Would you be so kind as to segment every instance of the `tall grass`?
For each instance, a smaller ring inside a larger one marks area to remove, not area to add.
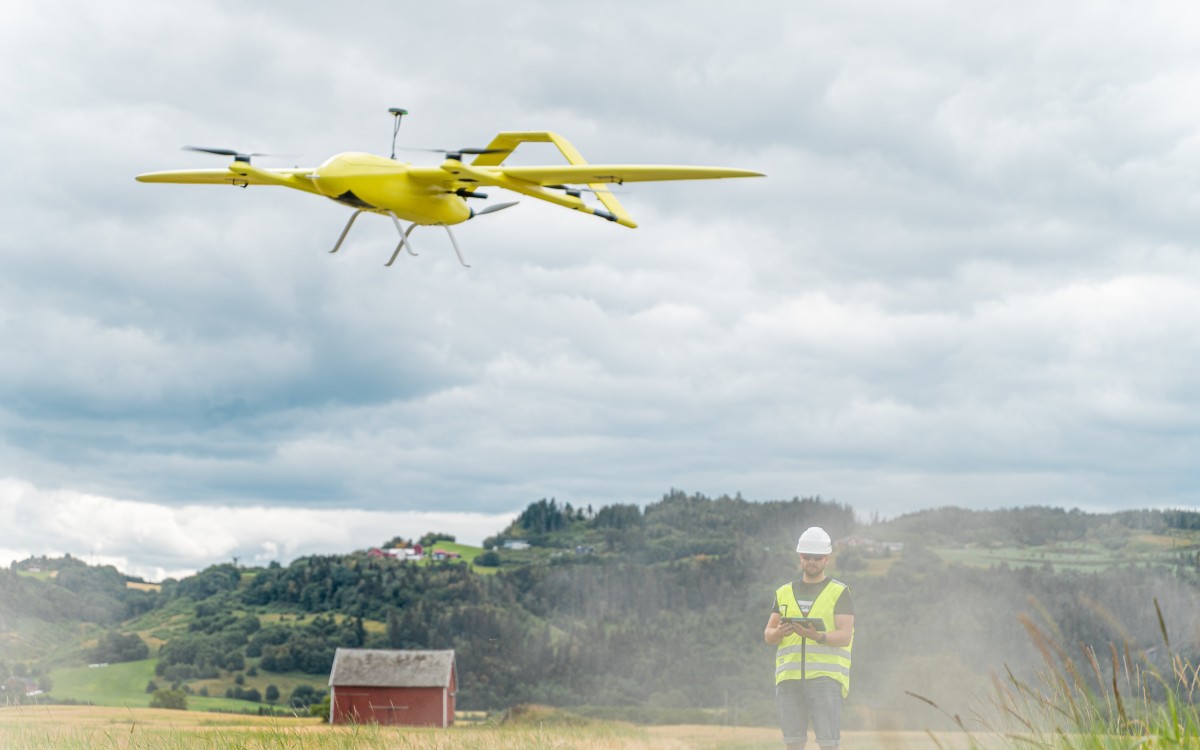
[[[599,722],[575,717],[568,722],[553,712],[535,712],[522,719],[501,725],[490,723],[441,729],[399,728],[374,725],[329,726],[316,720],[246,717],[139,708],[39,706],[0,709],[0,748],[7,750],[455,750],[462,748],[485,750],[524,750],[531,748],[594,750],[682,750],[696,748],[746,747],[719,742],[678,740],[656,736],[644,728],[612,722]]]
[[[583,750],[605,750],[620,748],[652,747],[651,739],[585,728],[458,729],[444,730],[401,729],[364,725],[342,729],[325,727],[315,730],[279,726],[241,730],[229,728],[158,728],[130,730],[126,727],[13,727],[0,731],[0,742],[6,750],[230,750],[283,750],[287,748],[301,748],[317,750],[455,750],[468,747],[484,750],[524,750],[528,748],[579,748]]]
[[[1159,602],[1154,602],[1163,644],[1141,651],[1132,650],[1127,642],[1099,652],[1083,643],[1076,657],[1063,645],[1061,635],[1050,619],[1043,628],[1027,615],[1019,618],[1040,654],[1043,664],[1032,679],[1020,679],[1007,667],[1003,676],[993,675],[993,691],[976,718],[983,732],[972,732],[959,715],[951,718],[970,735],[973,747],[994,746],[997,742],[1011,747],[1062,750],[1113,750],[1121,748],[1200,748],[1200,711],[1196,705],[1200,684],[1200,669],[1173,651]],[[912,692],[912,696],[937,707],[933,702]]]

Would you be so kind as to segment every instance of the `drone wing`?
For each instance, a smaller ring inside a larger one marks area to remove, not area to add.
[[[413,168],[409,173],[414,179],[452,190],[473,189],[477,186],[496,186],[586,213],[590,213],[631,228],[637,226],[612,193],[603,187],[609,183],[764,176],[748,170],[707,167],[636,165],[590,165],[575,147],[561,135],[548,131],[511,131],[498,133],[469,166],[451,158],[437,168]],[[502,165],[516,148],[522,143],[547,143],[556,147],[568,163],[564,165],[519,167]],[[572,190],[568,185],[581,185],[594,192],[606,210],[586,205],[580,195],[581,190]]]
[[[422,182],[443,184],[449,189],[473,189],[480,186],[495,186],[586,213],[590,213],[631,228],[638,226],[605,185],[614,183],[747,177],[764,176],[754,171],[724,168],[660,165],[626,165],[576,164],[545,166],[492,166],[466,165],[454,160],[448,160],[439,167],[413,167],[409,172],[410,177]],[[572,186],[583,186],[595,194],[605,209],[588,206]]]
[[[507,177],[543,186],[566,184],[576,184],[594,186],[600,184],[634,182],[732,178],[739,177],[761,177],[761,173],[747,170],[723,168],[661,165],[604,165],[584,164],[574,165],[519,167],[500,167],[495,169]]]
[[[315,172],[313,168],[262,169],[245,162],[236,161],[229,168],[164,171],[141,174],[136,176],[137,181],[149,183],[202,184],[223,184],[244,187],[250,185],[270,185],[290,187],[310,192],[316,192],[311,175]]]

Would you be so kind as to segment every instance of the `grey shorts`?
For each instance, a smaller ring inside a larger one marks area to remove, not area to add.
[[[837,747],[840,743],[840,714],[843,700],[840,683],[828,676],[804,680],[786,680],[776,685],[776,701],[784,743],[789,744],[805,744],[810,722],[819,747]]]

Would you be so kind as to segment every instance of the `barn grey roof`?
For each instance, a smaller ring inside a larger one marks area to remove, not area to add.
[[[454,668],[454,650],[385,650],[337,648],[328,684],[334,686],[415,687],[444,687],[450,684],[451,673]]]

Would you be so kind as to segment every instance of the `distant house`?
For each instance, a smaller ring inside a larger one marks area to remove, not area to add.
[[[904,546],[902,542],[879,542],[870,537],[862,536],[852,536],[844,539],[839,546],[856,549],[868,557],[877,557],[902,552]]]
[[[330,724],[369,723],[410,726],[447,727],[453,723],[458,681],[454,650],[382,650],[337,648],[329,680],[330,694]]]
[[[402,561],[410,561],[422,559],[422,549],[421,545],[413,545],[412,547],[396,548],[371,548],[367,553],[369,557],[378,558],[387,558]]]
[[[524,550],[530,547],[529,543],[523,540],[505,540],[503,544],[504,549],[513,550]]]

